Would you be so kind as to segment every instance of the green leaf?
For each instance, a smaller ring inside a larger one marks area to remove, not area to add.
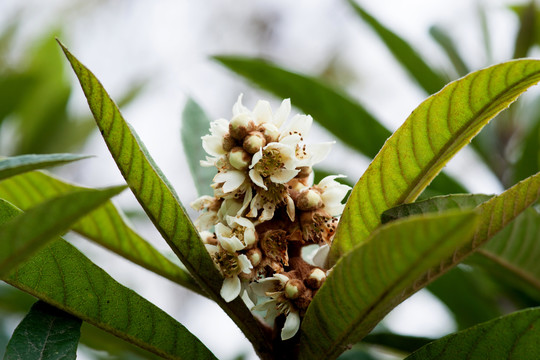
[[[205,159],[206,153],[203,148],[201,137],[209,133],[210,125],[210,120],[199,105],[192,99],[188,99],[182,115],[182,121],[181,136],[184,152],[187,156],[188,164],[198,192],[199,196],[206,195],[213,195],[213,190],[210,186],[216,173],[215,169],[201,166],[199,161]]]
[[[441,212],[452,209],[469,207],[476,202],[482,204],[475,208],[481,217],[480,225],[475,234],[473,242],[453,257],[452,263],[458,262],[473,251],[477,251],[468,261],[482,264],[488,270],[494,270],[506,277],[513,276],[513,285],[517,285],[529,293],[540,299],[540,266],[537,261],[540,251],[537,246],[540,240],[540,217],[536,209],[526,209],[540,198],[540,173],[524,180],[501,194],[485,202],[485,195],[439,197],[389,210],[387,213],[393,213],[392,217],[402,214],[415,214],[431,212]],[[437,274],[440,270],[436,270],[433,274]],[[489,240],[483,247],[479,247]]]
[[[210,298],[217,302],[245,334],[260,354],[270,352],[270,345],[257,321],[240,298],[228,303],[219,295],[223,279],[210,257],[197,232],[179,201],[178,197],[133,131],[124,120],[119,110],[94,75],[75,58],[66,48],[60,45],[78,77],[94,117],[106,143],[122,174],[136,197],[158,230],[203,290],[207,292]]]
[[[32,307],[30,311],[18,326],[8,344],[4,358],[4,360],[38,360],[76,359],[76,354],[78,343],[80,336],[81,320],[38,300]]]
[[[147,269],[202,295],[207,296],[193,280],[190,275],[164,256],[149,243],[132,229],[127,220],[111,201],[107,202],[72,225],[72,230],[110,250]],[[84,190],[85,188],[66,183],[48,174],[41,172],[31,172],[0,182],[0,198],[5,199],[20,208],[26,210],[48,199],[76,190]]]
[[[362,339],[362,343],[370,344],[385,347],[392,350],[407,353],[411,353],[434,340],[430,338],[412,336],[397,334],[389,332],[376,332],[368,335]]]
[[[506,280],[506,283],[519,288],[540,301],[540,264],[538,261],[540,254],[540,215],[534,208],[529,208],[492,239],[479,249],[468,260],[469,263],[478,264],[501,280]]]
[[[540,344],[538,340],[540,336],[540,308],[533,308],[511,314],[454,334],[449,335],[427,345],[405,359],[410,360],[426,360],[430,359],[445,360],[455,360],[466,359],[470,360],[491,359],[535,359],[540,358]]]
[[[71,192],[56,198],[51,199],[12,219],[0,227],[0,277],[24,261],[51,240],[67,231],[73,223],[86,214],[101,205],[108,199],[122,191],[126,187],[122,186],[98,190],[84,190]],[[0,203],[4,207],[9,207],[5,200],[0,199]]]
[[[459,76],[464,76],[470,72],[468,67],[459,52],[453,40],[444,29],[438,26],[432,26],[429,31],[429,32],[432,37],[441,47],[445,52],[449,60],[450,60]]]
[[[391,133],[376,119],[359,104],[346,95],[326,85],[317,79],[285,70],[264,60],[236,57],[218,56],[214,58],[233,71],[241,75],[281,98],[292,98],[295,106],[301,109],[306,113],[312,115],[316,121],[352,148],[371,158],[375,156]],[[435,179],[430,188],[441,194],[452,192],[464,192],[465,190],[460,184],[443,173]]]
[[[339,260],[309,306],[301,327],[300,359],[334,359],[350,345],[359,341],[394,307],[404,299],[403,294],[413,286],[416,291],[415,281],[423,276],[430,269],[449,257],[468,240],[474,231],[476,216],[471,211],[467,212],[427,215],[420,217],[412,217],[387,224],[373,233],[369,240],[355,248]]]
[[[48,154],[44,155],[21,155],[0,160],[0,181],[15,175],[33,170],[49,167],[60,165],[87,158],[89,156],[85,156],[70,154]]]
[[[422,201],[418,201],[413,203],[400,205],[383,212],[381,216],[381,220],[383,224],[408,216],[436,212],[440,213],[452,209],[471,209],[487,201],[493,197],[492,195],[476,194],[452,194],[454,195],[437,196]]]
[[[179,323],[160,309],[133,291],[123,286],[94,264],[70,244],[62,240],[56,240],[3,280],[12,285],[54,306],[106,331],[149,351],[168,359],[214,359],[213,355],[201,342]]]
[[[432,94],[440,90],[446,83],[446,79],[430,67],[406,41],[380,23],[380,22],[368,13],[353,0],[349,0],[349,3],[360,16],[377,34],[394,56],[417,82],[428,94]]]
[[[519,30],[516,37],[513,58],[519,58],[526,57],[530,49],[534,45],[536,38],[536,28],[537,26],[536,21],[537,13],[535,4],[535,0],[531,0],[528,5],[523,7],[520,12],[520,23]]]
[[[387,141],[354,188],[343,214],[332,246],[330,263],[333,263],[346,252],[364,241],[371,231],[380,225],[380,216],[385,210],[414,200],[437,174],[452,156],[469,142],[489,120],[506,107],[528,88],[540,80],[540,61],[532,60],[516,60],[493,66],[473,73],[446,86],[443,90],[427,99],[414,111],[400,128]]]
[[[530,129],[527,130],[526,135],[521,142],[522,144],[522,151],[515,165],[515,170],[514,179],[518,180],[532,175],[539,171],[540,171],[540,111],[536,110],[536,117]]]

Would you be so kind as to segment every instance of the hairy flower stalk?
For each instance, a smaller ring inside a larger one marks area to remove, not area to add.
[[[210,134],[202,137],[203,147],[209,156],[201,162],[201,166],[215,166],[218,171],[213,180],[214,197],[204,196],[191,203],[194,210],[203,211],[195,223],[216,265],[224,277],[221,294],[227,302],[239,296],[255,311],[262,313],[270,325],[281,324],[281,340],[291,339],[297,332],[308,305],[326,278],[326,255],[334,235],[339,216],[343,210],[342,201],[350,188],[335,181],[341,176],[328,176],[314,186],[312,166],[326,158],[332,143],[308,144],[304,142],[312,123],[310,115],[296,115],[287,122],[291,107],[289,99],[284,100],[274,115],[268,101],[259,101],[252,111],[243,106],[241,94],[233,108],[231,120],[219,119],[211,123]]]

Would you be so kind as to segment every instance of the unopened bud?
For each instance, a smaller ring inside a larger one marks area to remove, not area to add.
[[[262,254],[261,250],[255,248],[248,251],[247,256],[253,266],[256,266],[261,262],[262,258]]]
[[[296,169],[300,170],[300,172],[295,176],[298,178],[305,178],[309,176],[312,172],[312,168],[308,166],[303,166]]]
[[[243,145],[244,150],[251,154],[255,154],[257,152],[263,147],[266,145],[266,141],[264,135],[261,133],[257,131],[252,131],[244,138]]]
[[[235,147],[230,151],[229,156],[229,162],[234,168],[239,170],[243,170],[247,169],[251,161],[251,157],[243,148],[239,147]]]
[[[285,288],[285,296],[290,299],[295,299],[299,297],[305,290],[305,287],[301,280],[295,279],[291,279],[286,283]]]
[[[309,189],[301,192],[297,199],[296,206],[297,204],[297,208],[303,211],[310,211],[315,210],[322,207],[323,203],[322,198],[318,191],[313,189]]]
[[[322,283],[326,280],[326,275],[324,271],[319,268],[314,268],[311,272],[309,276],[305,281],[307,286],[313,289],[317,289],[321,287]]]
[[[232,137],[238,140],[242,140],[249,132],[253,130],[254,125],[253,122],[248,114],[240,114],[231,119],[229,126],[229,132]]]
[[[278,140],[280,134],[279,130],[274,124],[270,123],[264,123],[261,127],[261,131],[265,138],[267,143],[274,142]]]
[[[235,139],[229,134],[226,134],[223,139],[223,144],[222,146],[224,150],[228,152],[228,151],[232,150],[236,145],[237,147]]]

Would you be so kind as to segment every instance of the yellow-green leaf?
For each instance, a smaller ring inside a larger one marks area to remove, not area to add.
[[[149,243],[132,229],[127,220],[111,201],[107,202],[72,225],[72,230],[110,250],[143,267],[202,295],[207,296],[193,280],[189,274],[165,257]],[[74,190],[83,190],[84,188],[67,183],[43,172],[29,172],[0,182],[0,197],[10,202],[21,209],[26,210],[46,200]]]
[[[115,195],[122,191],[126,187],[122,186],[98,190],[82,190],[70,192],[49,200],[8,221],[0,226],[0,277],[19,265],[41,248],[48,242],[68,230],[73,223],[89,212],[93,210]],[[0,204],[5,207],[9,207],[9,203],[4,200],[0,199]],[[5,220],[11,215],[9,211],[0,217]]]
[[[380,217],[385,210],[414,200],[433,179],[452,156],[463,147],[498,113],[506,107],[528,88],[540,80],[540,60],[516,60],[493,66],[473,73],[448,85],[441,91],[425,100],[409,117],[401,127],[390,137],[354,188],[340,222],[330,254],[332,263],[356,245],[362,243],[381,222]]]

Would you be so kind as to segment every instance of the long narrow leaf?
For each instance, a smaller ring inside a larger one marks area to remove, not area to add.
[[[73,223],[89,212],[93,210],[115,195],[122,191],[126,187],[122,186],[99,190],[84,190],[71,192],[56,198],[51,199],[14,218],[0,227],[0,277],[24,261],[51,240],[67,231]],[[0,199],[0,204],[8,206],[5,200]]]
[[[122,174],[136,197],[158,230],[198,283],[213,300],[217,302],[239,327],[261,355],[270,352],[270,347],[259,324],[240,298],[228,303],[219,295],[223,279],[206,250],[197,232],[179,201],[176,194],[133,131],[124,120],[119,110],[94,75],[71,54],[66,48],[61,46],[78,77],[94,117],[106,143]]]
[[[30,311],[21,322],[15,330],[8,344],[4,358],[4,360],[75,360],[77,348],[80,336],[81,320],[38,300],[32,307]]]
[[[88,156],[75,155],[71,154],[48,154],[44,155],[21,155],[0,160],[0,180],[8,178],[12,176],[33,170],[45,168],[64,164],[83,159],[88,158]]]
[[[288,71],[261,59],[257,59],[223,56],[217,56],[216,59],[228,68],[281,98],[292,98],[293,104],[308,114],[312,115],[316,121],[349,146],[370,158],[375,156],[391,133],[371,114],[361,105],[346,95],[324,84],[318,79]],[[434,180],[429,188],[440,194],[453,193],[466,191],[463,187],[453,179],[443,173]]]
[[[200,160],[205,160],[206,152],[203,150],[201,137],[209,133],[210,125],[210,121],[200,106],[193,99],[188,99],[182,114],[182,121],[181,136],[184,152],[187,157],[189,167],[199,195],[213,195],[213,191],[210,186],[215,175],[216,171],[211,168],[200,166]]]
[[[446,83],[446,79],[430,67],[406,41],[380,23],[378,20],[368,13],[353,0],[348,1],[357,13],[377,34],[394,56],[417,82],[428,94],[432,94],[440,90]]]
[[[405,360],[445,360],[468,359],[540,359],[540,344],[538,340],[540,336],[540,308],[533,308],[511,314],[445,337],[429,344],[409,356]]]
[[[413,284],[417,279],[443,259],[449,257],[469,239],[474,230],[476,217],[470,212],[444,214],[438,214],[401,220],[384,226],[374,233],[370,239],[350,252],[337,263],[310,305],[303,321],[301,329],[300,359],[334,359],[350,345],[360,340],[394,307],[401,301],[403,292]]]
[[[459,52],[454,42],[444,29],[438,26],[432,26],[429,32],[432,37],[441,47],[445,52],[447,56],[455,68],[456,72],[459,76],[464,76],[470,72],[468,67]]]
[[[85,237],[143,267],[202,295],[207,296],[194,281],[191,276],[164,256],[132,229],[127,220],[111,201],[107,202],[72,225],[71,229]],[[0,198],[5,199],[20,208],[26,210],[48,199],[76,190],[82,190],[86,188],[69,184],[43,172],[31,172],[0,182]]]
[[[363,242],[372,230],[381,224],[380,216],[386,210],[401,204],[413,201],[424,189],[453,155],[463,147],[498,113],[505,108],[529,87],[540,80],[540,61],[532,60],[517,60],[493,66],[473,73],[448,85],[440,92],[430,97],[419,106],[385,144],[354,188],[341,219],[331,250],[331,262],[335,262],[341,256],[356,245]]]

